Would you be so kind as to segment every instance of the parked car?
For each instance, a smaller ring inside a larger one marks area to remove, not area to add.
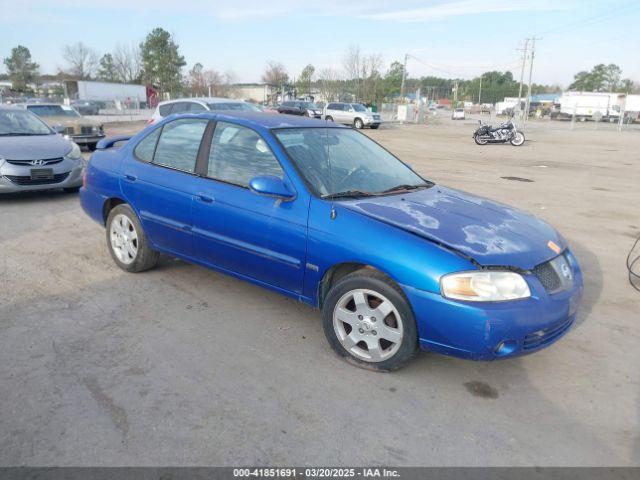
[[[85,146],[90,150],[94,150],[97,142],[105,137],[103,126],[99,123],[81,116],[75,109],[70,106],[51,103],[27,103],[18,105],[37,115],[41,118],[52,128],[57,132],[68,137],[80,146]]]
[[[82,115],[99,115],[100,107],[98,103],[90,101],[84,100],[78,100],[71,102],[71,106],[79,113]]]
[[[159,103],[148,123],[153,124],[172,114],[187,113],[198,113],[208,111],[249,111],[258,112],[262,110],[257,106],[245,101],[214,97],[208,97],[204,98],[187,98],[165,101]]]
[[[0,194],[34,190],[40,190],[61,188],[68,192],[77,192],[82,183],[82,176],[85,163],[77,145],[58,134],[37,116],[23,109],[5,106],[0,106]]]
[[[514,208],[439,185],[425,179],[378,144],[354,129],[300,117],[239,112],[232,114],[205,112],[198,115],[171,117],[133,136],[104,140],[90,160],[80,202],[87,215],[106,227],[106,244],[116,265],[127,272],[140,272],[156,266],[160,252],[252,282],[322,309],[323,327],[328,340],[337,353],[362,366],[383,370],[397,368],[412,357],[419,348],[476,360],[492,360],[530,353],[554,343],[572,327],[583,288],[581,270],[565,239],[547,223]],[[117,150],[111,146],[126,140]],[[265,322],[264,329],[276,328]]]
[[[465,112],[463,108],[455,108],[452,112],[451,116],[452,120],[464,120],[465,118]]]
[[[278,113],[284,114],[297,115],[320,119],[322,116],[322,111],[315,103],[306,101],[299,101],[284,101],[277,107]]]
[[[323,114],[324,118],[328,121],[351,125],[358,129],[368,126],[373,129],[377,129],[381,122],[379,114],[370,112],[364,105],[357,103],[353,103],[331,102],[325,108]]]

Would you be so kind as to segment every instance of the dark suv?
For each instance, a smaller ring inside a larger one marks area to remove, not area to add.
[[[284,114],[288,114],[306,116],[312,118],[322,118],[322,112],[320,108],[313,102],[301,101],[285,101],[277,108],[278,112]]]

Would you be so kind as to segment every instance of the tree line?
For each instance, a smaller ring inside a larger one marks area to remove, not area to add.
[[[275,101],[281,91],[296,97],[312,97],[318,93],[328,101],[357,101],[367,104],[398,100],[404,75],[405,91],[413,93],[419,89],[421,95],[430,99],[455,99],[486,103],[494,103],[504,98],[517,96],[520,85],[511,72],[490,71],[472,79],[448,78],[433,76],[411,77],[402,63],[395,61],[384,69],[382,54],[363,52],[358,45],[351,45],[342,56],[339,67],[329,67],[317,70],[313,64],[306,65],[298,75],[291,77],[283,63],[273,60],[266,63],[261,79],[270,89],[270,97]],[[151,84],[161,95],[226,96],[232,95],[234,74],[205,68],[202,63],[197,62],[184,75],[185,59],[180,53],[179,45],[169,32],[161,28],[155,28],[137,45],[117,45],[113,51],[102,54],[81,42],[62,47],[63,65],[58,67],[58,78],[92,79],[113,82]],[[622,78],[622,71],[618,66],[601,64],[588,71],[577,72],[569,90],[634,92],[637,88],[631,80]],[[29,85],[39,80],[39,65],[34,61],[28,48],[21,44],[12,49],[4,64],[14,91],[26,94],[29,90]],[[532,93],[546,93],[562,91],[559,86],[533,84]]]

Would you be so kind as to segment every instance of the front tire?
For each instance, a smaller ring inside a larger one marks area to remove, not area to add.
[[[418,349],[417,327],[412,310],[401,289],[388,277],[374,270],[362,269],[344,277],[329,290],[323,306],[323,328],[328,341],[336,353],[358,366],[379,371],[389,371],[399,368],[413,357]]]
[[[379,127],[379,125],[371,125],[370,128],[373,129],[378,129]]]
[[[515,135],[514,136],[510,141],[510,143],[514,146],[520,146],[524,144],[525,142],[525,138],[524,133],[520,131],[516,131]]]
[[[325,120],[329,122],[334,122],[333,118],[330,116],[325,116]]]
[[[123,270],[133,273],[141,272],[155,267],[158,261],[159,253],[151,249],[141,224],[136,215],[129,205],[121,204],[112,209],[108,216],[106,224],[106,240],[111,255],[115,263]]]
[[[364,125],[364,124],[362,120],[363,119],[357,118],[354,120],[354,124],[353,124],[356,129],[362,129]]]
[[[75,187],[71,187],[63,188],[63,191],[70,194],[77,193],[79,192],[80,188],[79,186]]]

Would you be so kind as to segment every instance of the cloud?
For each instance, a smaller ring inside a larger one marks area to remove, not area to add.
[[[20,3],[10,0],[0,0],[0,9],[14,18],[36,15],[40,18],[49,18],[57,20],[67,12],[77,12],[82,9],[99,10],[105,12],[130,12],[141,13],[205,15],[222,21],[233,22],[280,18],[286,23],[292,15],[309,18],[326,17],[358,18],[368,20],[400,22],[432,21],[456,16],[519,11],[532,11],[557,10],[558,6],[571,0],[539,0],[535,3],[527,0],[446,0],[435,3],[415,0],[369,0],[365,2],[346,2],[342,0],[307,0],[303,2],[299,0],[184,0],[180,2],[173,0],[111,0],[107,3],[89,3],[85,0],[57,0],[53,8],[51,0],[32,0]]]
[[[560,2],[539,1],[534,3],[526,0],[487,0],[483,1],[471,0],[463,0],[436,4],[424,7],[405,9],[397,9],[372,13],[365,13],[358,15],[359,18],[371,20],[405,22],[420,22],[440,20],[451,17],[495,13],[560,10],[567,7]]]

